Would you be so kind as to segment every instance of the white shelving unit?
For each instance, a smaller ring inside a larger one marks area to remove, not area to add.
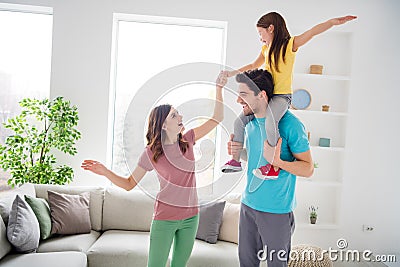
[[[294,76],[294,78],[300,78],[304,77],[312,79],[319,79],[336,80],[349,81],[350,79],[350,77],[349,76],[335,75],[327,75],[321,74],[323,75],[317,75],[306,73],[295,73]]]
[[[321,111],[307,110],[291,110],[293,113],[298,114],[303,114],[301,113],[308,115],[308,114],[312,114],[318,116],[347,116],[347,113],[343,112],[325,112]]]
[[[296,224],[296,227],[301,229],[316,230],[335,230],[339,228],[340,227],[336,224],[315,224],[303,223],[299,223],[301,224]]]
[[[310,134],[310,142],[313,159],[318,165],[314,172],[313,176],[309,178],[299,177],[296,190],[297,204],[295,212],[297,227],[301,229],[311,230],[315,229],[322,230],[337,230],[340,224],[339,212],[344,174],[343,170],[344,156],[346,152],[346,127],[348,112],[348,100],[351,78],[350,71],[352,39],[352,33],[329,31],[316,37],[305,46],[300,48],[296,59],[295,72],[293,79],[293,90],[305,89],[310,92],[312,100],[310,107],[306,110],[291,110],[303,123]],[[310,224],[308,207],[312,205],[318,207],[318,216],[316,225]],[[323,75],[309,74],[309,67],[313,64],[323,65]],[[319,138],[330,138],[330,147],[319,147]],[[328,113],[322,111],[322,105],[330,105]]]

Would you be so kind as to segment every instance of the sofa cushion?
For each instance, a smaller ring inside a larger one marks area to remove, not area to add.
[[[195,240],[193,250],[188,262],[187,267],[202,267],[206,266],[219,267],[239,267],[238,249],[237,245],[229,242],[219,241],[215,244],[210,245],[206,242],[199,240]]]
[[[52,226],[51,221],[50,210],[48,205],[45,199],[36,198],[26,195],[25,196],[25,201],[29,204],[33,211],[39,223],[40,231],[40,238],[44,240],[45,239],[49,238],[51,235],[51,228]]]
[[[103,219],[103,230],[122,230],[145,231],[150,231],[150,228],[153,215],[154,205],[155,200],[139,190],[133,190],[128,192],[118,188],[110,188],[112,187],[106,189],[104,198]]]
[[[55,267],[53,266],[62,267],[87,267],[87,259],[85,254],[81,252],[58,252],[56,253],[41,253],[17,255],[9,255],[0,261],[0,267],[27,267],[25,266],[34,267]]]
[[[0,218],[0,259],[4,257],[5,255],[11,251],[11,245],[8,240],[7,238],[6,227],[4,223],[2,218]]]
[[[40,234],[39,224],[34,213],[29,205],[21,196],[17,195],[12,205],[9,218],[7,230],[7,236],[9,241],[14,247],[16,251],[21,252],[33,252],[37,249],[39,244]]]
[[[5,192],[0,192],[0,214],[6,226],[8,225],[8,219],[12,204],[15,199],[15,195],[19,195],[22,197],[25,195],[33,196],[34,198],[35,194],[35,189],[33,184],[31,184],[27,183],[15,189]]]
[[[219,235],[219,240],[227,241],[230,242],[238,244],[239,219],[240,215],[240,204],[235,204],[227,202],[225,206],[225,208],[223,214],[222,222]]]
[[[92,230],[90,233],[86,234],[69,235],[63,236],[56,236],[46,240],[40,242],[37,252],[43,253],[44,252],[50,252],[73,251],[77,251],[86,253],[93,244],[94,244],[101,234],[98,232]]]
[[[223,197],[223,201],[224,200],[228,203],[237,204],[241,204],[241,193],[231,193],[227,194],[227,195]]]
[[[225,205],[225,200],[220,202],[214,202],[200,207],[200,213],[199,224],[196,236],[197,239],[200,239],[212,244],[215,244],[217,241],[222,220],[223,213]]]
[[[91,266],[102,267],[119,266],[117,267],[147,266],[147,262],[149,246],[149,232],[126,231],[114,230],[110,230],[103,233],[101,236],[89,250],[87,254],[88,260],[88,264]]]
[[[102,228],[102,216],[104,193],[104,188],[100,187],[76,186],[47,185],[35,184],[36,197],[40,198],[44,198],[48,201],[48,196],[47,191],[49,190],[60,193],[67,194],[80,194],[86,192],[90,192],[90,215],[91,227],[93,230],[100,231]]]
[[[48,190],[48,197],[51,215],[52,225],[52,234],[58,233],[59,234],[75,234],[90,233],[91,228],[89,210],[89,203],[90,193],[86,192],[79,195],[72,195],[59,193]]]

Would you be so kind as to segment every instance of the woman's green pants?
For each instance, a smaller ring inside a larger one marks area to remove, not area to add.
[[[172,242],[173,242],[173,249],[170,267],[185,267],[192,251],[197,231],[199,220],[199,216],[198,214],[194,216],[183,220],[153,220],[152,222],[150,234],[150,247],[149,252],[148,267],[165,267],[169,254]]]

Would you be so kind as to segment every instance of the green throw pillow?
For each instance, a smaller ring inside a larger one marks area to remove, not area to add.
[[[51,235],[51,227],[52,229],[50,210],[48,205],[45,199],[37,198],[26,195],[25,194],[25,199],[28,204],[29,204],[33,211],[36,216],[39,223],[40,233],[40,238],[44,240],[49,238]]]

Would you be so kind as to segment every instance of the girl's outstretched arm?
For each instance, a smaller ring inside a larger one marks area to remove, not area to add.
[[[349,21],[356,19],[358,17],[349,15],[349,16],[340,17],[331,19],[325,22],[319,24],[315,26],[309,30],[298,36],[294,36],[293,47],[293,52],[296,52],[298,48],[305,44],[313,38],[313,37],[326,31],[332,27],[337,25],[341,25]]]
[[[224,110],[223,103],[222,90],[225,85],[226,85],[227,81],[227,77],[226,72],[222,71],[221,71],[217,79],[216,84],[216,102],[214,108],[214,113],[212,117],[213,118],[211,118],[201,125],[193,129],[194,131],[195,137],[195,141],[196,141],[208,134],[211,130],[212,130],[223,120],[224,116],[223,108]]]
[[[104,176],[110,180],[114,184],[128,191],[132,189],[136,186],[146,173],[147,171],[142,168],[137,166],[131,175],[127,178],[119,176],[110,170],[106,168],[103,164],[97,161],[93,160],[84,160],[81,166],[84,170],[88,170],[94,173],[99,175]]]
[[[264,55],[260,52],[260,53],[256,59],[251,63],[242,67],[237,70],[229,71],[225,71],[228,77],[231,77],[243,72],[250,70],[258,69],[258,68],[264,64],[265,60],[265,59]]]

